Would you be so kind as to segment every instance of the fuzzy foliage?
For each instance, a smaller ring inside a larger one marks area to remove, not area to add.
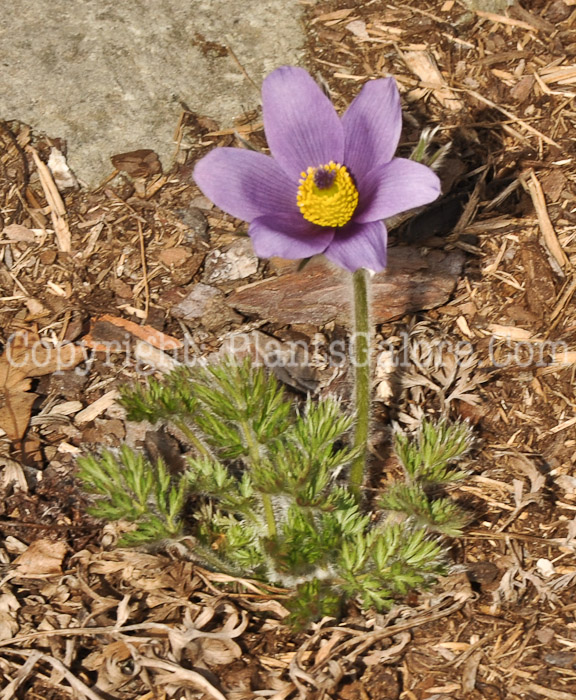
[[[406,473],[406,480],[392,486],[382,497],[377,514],[364,511],[346,485],[345,474],[357,454],[346,439],[354,421],[332,397],[308,403],[300,410],[286,398],[276,379],[261,369],[228,360],[217,366],[180,368],[159,381],[150,379],[147,386],[123,389],[121,401],[132,420],[172,421],[184,431],[192,445],[184,473],[173,477],[162,462],[152,463],[125,446],[118,453],[107,451],[81,459],[79,477],[85,489],[97,497],[91,512],[101,518],[132,521],[135,529],[124,536],[123,544],[140,544],[186,534],[193,543],[193,555],[205,566],[234,575],[250,576],[294,589],[289,605],[295,626],[326,615],[338,615],[345,601],[354,600],[365,608],[387,609],[397,596],[427,584],[447,568],[442,535],[457,535],[466,519],[449,496],[433,497],[434,490],[465,475],[450,466],[469,449],[471,435],[467,425],[425,422],[415,440],[398,433],[395,446]]]
[[[112,521],[124,520],[134,524],[134,529],[123,535],[122,544],[135,545],[181,536],[182,530],[181,514],[188,494],[184,477],[173,479],[161,459],[154,464],[124,445],[117,454],[105,449],[100,456],[92,455],[78,459],[78,477],[88,491],[101,497],[89,509],[90,515]]]

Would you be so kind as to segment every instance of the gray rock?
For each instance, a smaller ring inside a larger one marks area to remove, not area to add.
[[[208,224],[207,219],[200,209],[192,206],[187,209],[180,210],[175,213],[188,228],[188,230],[185,234],[185,239],[188,244],[197,244],[200,242],[209,242]]]
[[[303,36],[299,21],[300,6],[297,0],[169,0],[158,2],[135,0],[84,0],[80,4],[65,0],[23,0],[10,11],[0,12],[0,119],[24,121],[37,130],[68,140],[68,162],[80,179],[93,186],[112,171],[109,156],[139,148],[154,148],[167,167],[174,150],[173,136],[184,102],[192,110],[230,126],[234,118],[259,105],[259,93],[229,52],[228,46],[256,85],[277,65],[298,63]]]
[[[215,249],[206,256],[205,266],[204,281],[209,284],[228,282],[247,278],[256,273],[258,269],[258,259],[254,253],[252,243],[249,238],[239,238],[224,250]]]
[[[216,288],[202,283],[194,284],[188,295],[170,310],[174,317],[189,321],[202,318],[214,303],[224,299],[224,294]]]
[[[242,318],[226,305],[224,292],[216,288],[202,283],[198,283],[192,286],[188,295],[172,308],[170,312],[175,318],[179,318],[185,321],[203,325],[206,329],[215,331],[220,329],[232,322],[238,321]]]

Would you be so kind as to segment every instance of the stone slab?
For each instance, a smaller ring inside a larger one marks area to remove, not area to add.
[[[302,6],[297,0],[123,0],[22,0],[8,11],[0,13],[0,120],[19,120],[50,136],[66,138],[68,145],[68,162],[79,178],[89,185],[96,185],[112,171],[110,155],[143,148],[155,149],[167,167],[174,150],[173,137],[184,102],[191,110],[216,119],[224,127],[230,127],[234,119],[259,104],[259,93],[227,50],[228,46],[257,86],[266,74],[281,64],[297,64],[302,57],[303,33],[299,19]]]

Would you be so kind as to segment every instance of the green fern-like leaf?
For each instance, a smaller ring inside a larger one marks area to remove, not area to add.
[[[425,586],[446,569],[442,535],[458,536],[466,518],[449,497],[435,497],[439,486],[463,478],[464,472],[453,466],[471,446],[471,434],[467,424],[424,421],[416,437],[396,435],[395,448],[404,467],[407,482],[394,485],[382,496],[377,513],[365,513],[345,484],[346,470],[357,455],[347,439],[353,421],[334,398],[308,402],[300,412],[284,396],[282,386],[262,369],[228,359],[220,365],[181,367],[160,380],[150,379],[147,386],[122,390],[122,402],[132,420],[171,421],[183,432],[191,446],[185,474],[175,478],[161,461],[152,463],[127,447],[79,460],[79,477],[85,489],[96,496],[91,513],[112,520],[129,521],[133,528],[123,536],[122,544],[139,545],[187,534],[195,560],[212,569],[238,576],[251,576],[296,589],[288,604],[294,626],[325,615],[337,616],[347,599],[382,611],[411,589]],[[182,515],[193,506],[187,522]]]
[[[327,617],[340,617],[344,601],[341,593],[327,582],[316,579],[299,584],[293,595],[283,603],[290,612],[287,622],[291,627],[297,630],[303,629],[312,621]]]
[[[429,528],[430,530],[454,537],[461,535],[462,530],[468,519],[466,515],[456,503],[447,497],[437,498],[430,497],[420,484],[395,484],[380,498],[379,507],[385,510],[401,512],[411,519],[416,526]]]
[[[185,371],[177,369],[161,381],[150,377],[146,386],[137,385],[132,387],[124,386],[120,388],[120,398],[119,403],[126,408],[128,420],[140,421],[147,420],[152,423],[162,420],[188,417],[195,414],[198,404],[197,400],[190,391]]]
[[[137,529],[125,535],[121,543],[135,544],[177,536],[182,531],[181,516],[187,493],[187,487],[185,478],[180,478],[177,483],[173,483],[164,463],[160,460],[154,465],[124,444],[118,454],[106,449],[100,456],[92,455],[78,459],[79,471],[78,476],[86,491],[97,496],[95,503],[89,508],[89,512],[96,517],[113,521],[124,520],[137,523]]]
[[[250,439],[264,445],[282,434],[290,425],[291,404],[284,400],[284,392],[273,375],[267,376],[263,368],[253,368],[248,361],[238,365],[232,360],[226,360],[220,365],[198,368],[191,374],[193,392],[205,409],[196,417],[196,421],[210,439],[216,429],[216,443],[225,452],[224,456],[236,457],[239,444],[243,445],[244,450],[251,451]],[[232,440],[230,435],[217,424],[228,426],[237,439]]]
[[[435,422],[428,420],[424,420],[418,433],[414,439],[402,433],[395,434],[395,446],[396,452],[410,480],[424,483],[443,484],[463,479],[466,475],[465,471],[455,469],[451,464],[466,454],[470,448],[472,441],[471,429],[467,423],[459,422],[450,424],[442,420]]]

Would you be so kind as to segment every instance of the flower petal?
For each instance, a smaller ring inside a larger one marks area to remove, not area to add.
[[[194,170],[193,177],[205,196],[212,200],[218,207],[235,217],[249,221],[264,214],[276,212],[298,212],[296,203],[298,183],[290,180],[275,161],[268,156],[257,152],[236,148],[215,148],[197,163]]]
[[[306,71],[298,67],[284,66],[272,72],[263,82],[262,95],[264,127],[269,147],[273,156],[288,175],[298,181],[302,172],[311,166],[316,167],[334,161],[342,164],[344,153],[344,136],[342,124],[330,100]]]
[[[333,241],[323,253],[327,258],[338,265],[352,272],[363,267],[377,272],[385,268],[387,259],[387,231],[385,225],[380,221],[363,224],[352,222],[341,230],[337,231]]]
[[[252,239],[255,252],[258,257],[279,257],[287,259],[299,259],[309,257],[323,252],[331,242],[334,236],[334,230],[317,226],[306,221],[306,219],[287,216],[268,215],[252,220],[248,233]]]
[[[402,125],[400,97],[396,83],[392,77],[367,82],[341,118],[345,133],[345,150],[344,163],[358,180],[370,170],[391,160],[398,146]]]
[[[434,201],[439,195],[441,190],[439,178],[431,169],[424,165],[407,159],[395,158],[389,163],[378,167],[363,177],[358,186],[360,197],[360,202],[352,220],[362,223],[384,219],[399,213]]]

